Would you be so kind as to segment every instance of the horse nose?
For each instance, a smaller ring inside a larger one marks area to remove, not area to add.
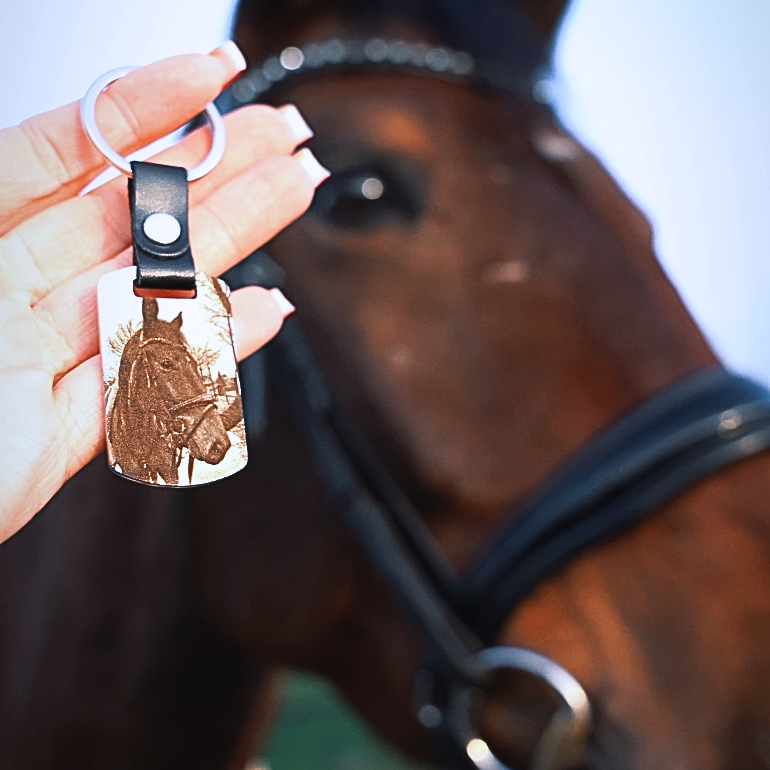
[[[223,439],[217,439],[213,441],[209,447],[205,461],[210,464],[217,464],[222,461],[226,453],[230,447],[230,441],[226,437]]]

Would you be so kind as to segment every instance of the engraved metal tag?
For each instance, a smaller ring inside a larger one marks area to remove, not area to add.
[[[132,480],[158,486],[189,487],[208,483],[233,474],[247,465],[247,454],[239,378],[231,328],[229,290],[223,280],[196,273],[197,297],[193,299],[144,299],[133,295],[136,267],[128,267],[103,276],[98,285],[100,341],[104,383],[108,462],[113,471]]]

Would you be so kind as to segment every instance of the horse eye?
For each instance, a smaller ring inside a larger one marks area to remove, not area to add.
[[[334,172],[332,176],[316,193],[311,211],[336,227],[354,228],[371,227],[399,220],[413,220],[419,213],[419,209],[406,187],[395,176],[376,169],[359,168]]]
[[[165,370],[172,370],[175,366],[175,362],[171,359],[167,358],[160,361],[160,367]]]

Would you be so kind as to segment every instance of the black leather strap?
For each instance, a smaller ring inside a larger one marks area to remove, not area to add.
[[[269,362],[280,384],[279,392],[289,399],[299,427],[305,434],[312,449],[317,468],[327,487],[327,494],[344,513],[347,522],[384,580],[431,648],[433,661],[449,678],[476,683],[482,679],[471,654],[483,646],[464,625],[434,585],[430,573],[410,549],[405,548],[402,533],[392,514],[367,487],[340,436],[331,414],[332,400],[295,319],[288,318],[276,339],[268,346]]]
[[[136,161],[131,163],[133,177],[128,180],[129,200],[132,229],[133,256],[137,271],[136,285],[139,289],[163,291],[195,292],[195,268],[189,241],[188,216],[188,189],[187,170],[177,167]],[[158,213],[167,213],[174,217],[180,225],[181,231],[177,239],[166,245],[155,241],[145,233],[144,224],[148,216]]]
[[[367,553],[430,647],[431,665],[444,681],[477,680],[473,654],[493,639],[502,621],[534,586],[587,548],[625,530],[666,503],[685,488],[718,469],[770,448],[770,392],[763,386],[718,367],[696,373],[649,399],[588,443],[514,512],[468,574],[461,577],[450,568],[428,530],[330,393],[295,318],[291,318],[269,348],[271,370],[280,380],[279,392],[289,399],[314,454],[316,465],[331,498],[337,501]],[[263,253],[253,258],[270,265],[270,259]]]
[[[483,640],[491,643],[510,612],[536,585],[582,551],[625,530],[710,473],[770,448],[770,392],[759,384],[718,367],[696,373],[663,390],[587,443],[516,510],[470,569],[468,595],[460,614]]]

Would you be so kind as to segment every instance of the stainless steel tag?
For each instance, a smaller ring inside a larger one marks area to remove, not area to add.
[[[247,452],[239,380],[231,327],[229,289],[222,280],[196,273],[197,297],[193,299],[144,299],[134,295],[135,266],[103,275],[98,284],[100,340],[104,382],[107,449],[110,468],[118,474],[149,485],[183,487],[196,486],[227,477],[247,465]]]

